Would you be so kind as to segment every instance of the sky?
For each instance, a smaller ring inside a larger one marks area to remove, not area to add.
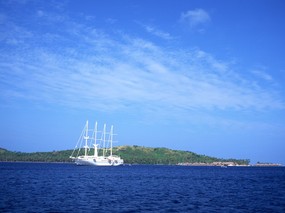
[[[92,126],[97,120],[99,129],[106,123],[108,128],[113,124],[116,135],[114,146],[135,145],[150,147],[164,147],[177,150],[184,150],[221,158],[250,159],[251,163],[262,162],[280,163],[285,164],[285,19],[285,2],[281,0],[216,0],[178,0],[119,0],[79,0],[66,1],[58,0],[0,0],[0,147],[13,151],[31,152],[73,149],[87,119]]]

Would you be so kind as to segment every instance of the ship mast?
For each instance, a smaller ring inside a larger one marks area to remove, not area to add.
[[[110,135],[110,156],[112,156],[112,148],[113,134],[113,125],[111,126]]]
[[[103,157],[105,157],[106,149],[105,150],[106,144],[106,140],[105,142],[106,138],[106,124],[104,124],[103,135]]]
[[[97,136],[97,121],[95,124],[94,139],[94,156],[97,157],[98,157],[98,151]]]
[[[85,144],[84,148],[85,152],[85,158],[87,155],[87,149],[89,148],[88,145],[88,138],[89,140],[88,131],[88,120],[86,121],[85,134],[84,138],[85,140]]]

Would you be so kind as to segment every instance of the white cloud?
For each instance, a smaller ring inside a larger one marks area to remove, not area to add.
[[[115,24],[117,21],[117,19],[111,18],[107,18],[106,21],[108,24]]]
[[[126,35],[122,36],[117,35],[114,40],[107,32],[92,27],[65,20],[64,30],[47,36],[35,36],[36,42],[28,41],[24,51],[8,50],[0,55],[0,67],[1,99],[17,99],[21,98],[40,103],[47,103],[74,108],[84,108],[105,111],[134,111],[140,109],[141,112],[163,113],[177,115],[182,111],[225,110],[241,111],[247,110],[279,109],[284,107],[284,102],[274,89],[254,85],[253,81],[236,73],[230,64],[217,59],[210,54],[199,50],[180,50],[165,48],[146,40]],[[149,28],[149,32],[158,32],[153,28]],[[13,27],[8,34],[12,36]]]
[[[19,91],[23,91],[23,96],[27,93],[29,98],[36,99],[44,102],[57,103],[72,107],[106,110],[123,110],[130,105],[136,105],[143,109],[149,106],[157,111],[164,110],[169,110],[216,109],[224,110],[229,109],[237,110],[252,109],[275,108],[283,107],[283,103],[274,97],[271,92],[251,87],[251,83],[244,79],[245,83],[241,84],[236,76],[231,74],[230,69],[223,65],[216,66],[218,62],[207,54],[201,58],[201,52],[181,53],[174,52],[170,54],[165,50],[152,44],[154,48],[147,42],[143,41],[131,40],[130,43],[124,44],[111,41],[112,46],[105,45],[106,51],[99,54],[95,51],[84,59],[74,57],[59,55],[57,53],[40,50],[33,53],[35,62],[30,61],[30,57],[20,62],[19,58],[15,60],[13,67],[5,68],[10,74],[6,74],[7,82],[11,81],[10,86],[6,89],[12,91],[20,87]],[[188,58],[190,63],[181,61],[182,56]],[[19,79],[17,85],[13,85],[13,79]],[[2,70],[4,70],[3,63],[0,63]],[[16,70],[24,70],[19,72]]]
[[[267,73],[262,69],[255,69],[251,71],[254,75],[264,80],[269,82],[273,81],[273,80],[272,76]]]
[[[42,10],[38,10],[37,13],[38,18],[39,17],[43,17],[45,15],[43,11]]]
[[[146,25],[144,27],[146,31],[156,36],[166,40],[170,40],[174,38],[168,33],[162,31],[152,26]]]
[[[193,28],[206,23],[210,22],[211,20],[210,16],[205,10],[201,9],[196,9],[194,10],[190,10],[186,12],[181,14],[180,19],[181,22],[185,22],[185,23],[189,24],[190,27]]]

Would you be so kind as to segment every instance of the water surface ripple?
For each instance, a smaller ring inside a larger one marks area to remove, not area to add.
[[[268,168],[242,167],[230,167],[226,168],[214,167],[154,166],[143,166],[99,167],[77,166],[72,164],[18,163],[0,163],[1,188],[0,193],[0,212],[220,212],[285,212],[285,167]]]

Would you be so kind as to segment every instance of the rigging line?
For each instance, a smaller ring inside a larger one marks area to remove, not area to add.
[[[78,157],[82,148],[82,145],[84,140],[84,136],[87,126],[88,125],[85,125],[82,131],[80,138],[80,143],[79,147],[80,147],[78,150],[76,158],[77,157]]]
[[[84,127],[82,131],[80,136],[79,137],[77,141],[77,143],[74,149],[73,150],[72,154],[71,155],[72,157],[74,153],[77,148],[78,148],[79,142],[81,139],[84,133],[85,127]],[[79,145],[79,151],[80,149],[81,145],[80,147]],[[78,155],[77,153],[77,155],[76,158]]]

